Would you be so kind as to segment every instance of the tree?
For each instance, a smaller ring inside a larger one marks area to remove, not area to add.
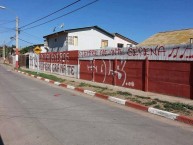
[[[32,48],[32,46],[29,46],[25,47],[20,50],[20,54],[24,54],[28,52],[29,52],[30,48]]]

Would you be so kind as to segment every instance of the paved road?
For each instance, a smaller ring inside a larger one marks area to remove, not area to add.
[[[192,127],[173,121],[150,115],[146,113],[142,113],[126,107],[118,105],[92,97],[86,96],[72,91],[68,91],[55,86],[49,85],[41,81],[32,79],[13,72],[5,68],[0,65],[0,133],[5,145],[193,145],[193,131]]]

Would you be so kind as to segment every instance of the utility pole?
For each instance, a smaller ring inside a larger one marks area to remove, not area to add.
[[[4,40],[3,51],[3,61],[5,64],[5,42]]]
[[[18,50],[19,46],[19,40],[18,42],[19,36],[18,37],[19,34],[19,20],[17,16],[16,19],[16,47]]]
[[[18,42],[19,36],[19,20],[17,16],[16,19],[16,57],[15,55],[16,59],[16,66],[15,66],[17,70],[19,67],[18,61],[19,47],[19,40]]]

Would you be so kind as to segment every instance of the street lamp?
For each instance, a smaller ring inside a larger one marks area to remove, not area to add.
[[[19,37],[19,19],[16,15],[16,30],[15,28],[16,32],[16,57],[15,55],[16,61],[16,66],[15,66],[17,70],[19,66],[18,63],[18,57],[19,49],[18,51],[19,45],[19,40],[18,42],[19,38],[18,35]],[[6,7],[2,6],[0,6],[0,9],[6,9]],[[5,50],[4,49],[4,51],[5,51]]]

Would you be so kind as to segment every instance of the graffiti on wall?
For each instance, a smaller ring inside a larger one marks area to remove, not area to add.
[[[39,56],[37,54],[31,53],[29,56],[29,68],[32,69],[37,69],[39,64]]]
[[[70,58],[70,52],[54,52],[50,53],[42,53],[39,55],[40,59],[40,61],[44,62],[48,62],[61,63],[65,63],[69,62]]]
[[[135,87],[135,83],[132,79],[127,76],[127,67],[126,69],[127,60],[124,60],[118,61],[116,65],[115,64],[113,60],[94,60],[94,62],[90,60],[86,67],[89,74],[91,74],[93,71],[96,78],[97,75],[101,77],[98,81],[101,81],[101,83],[105,83],[112,79],[112,80],[116,79],[116,81],[115,85],[118,84],[120,84],[120,86],[131,87]],[[97,81],[96,79],[95,81]]]
[[[142,47],[122,48],[117,48],[107,49],[89,50],[79,51],[79,58],[83,60],[85,60],[89,58],[92,59],[132,59],[143,60],[148,57],[149,60],[178,60],[193,61],[193,55],[192,48],[193,50],[193,45],[180,45],[176,46],[172,45],[166,45],[168,46],[162,46],[146,47]]]
[[[30,69],[37,69],[39,66],[39,70],[42,71],[58,74],[74,77],[78,77],[79,76],[78,72],[78,51],[73,51],[69,52],[62,52],[44,53],[39,54],[41,55],[30,54],[29,57]]]

